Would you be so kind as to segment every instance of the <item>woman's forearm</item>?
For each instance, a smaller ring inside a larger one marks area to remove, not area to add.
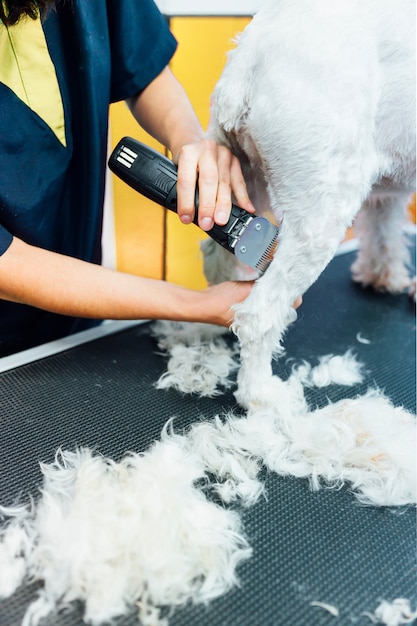
[[[213,323],[229,326],[232,320],[231,306],[246,297],[250,290],[250,284],[240,283],[227,283],[201,291],[191,290],[174,284],[119,272],[35,247],[14,238],[10,247],[0,258],[0,298],[33,306],[56,313],[78,317],[101,319],[164,319]]]

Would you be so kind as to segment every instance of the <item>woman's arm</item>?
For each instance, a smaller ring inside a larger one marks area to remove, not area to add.
[[[192,290],[166,282],[119,272],[32,246],[15,238],[9,248],[0,258],[0,298],[11,301],[29,305],[60,314],[97,319],[163,319],[211,323],[229,327],[233,319],[232,305],[246,299],[253,283],[226,282],[201,291]]]

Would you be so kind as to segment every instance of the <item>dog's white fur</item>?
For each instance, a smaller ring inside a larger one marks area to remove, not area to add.
[[[348,227],[363,207],[356,221],[361,249],[352,268],[354,280],[379,290],[401,292],[409,286],[410,280],[407,269],[407,251],[402,231],[406,203],[415,188],[415,33],[415,0],[366,0],[268,0],[244,31],[230,56],[213,95],[213,109],[208,135],[231,148],[241,161],[250,194],[259,215],[270,210],[281,225],[279,245],[271,266],[257,282],[247,300],[236,307],[234,329],[241,342],[241,364],[236,397],[243,407],[274,405],[279,402],[280,386],[271,369],[271,356],[281,350],[280,345],[286,328],[297,317],[291,305],[318,277],[333,256]],[[236,263],[234,258],[210,240],[205,247],[205,268],[209,282],[242,277],[244,268]]]
[[[322,481],[330,485],[352,484],[361,502],[379,506],[398,506],[417,502],[417,474],[415,466],[416,427],[415,416],[400,407],[395,407],[378,389],[370,388],[364,395],[331,403],[320,409],[308,406],[303,388],[323,388],[334,384],[352,386],[364,382],[365,368],[349,349],[344,355],[326,355],[319,357],[317,366],[304,361],[294,364],[290,375],[286,381],[277,380],[280,387],[280,400],[275,407],[256,407],[248,410],[244,417],[227,416],[225,421],[217,417],[213,423],[204,422],[191,427],[189,435],[193,449],[200,457],[210,473],[218,478],[217,488],[224,501],[228,502],[237,498],[245,505],[253,504],[263,491],[257,477],[260,462],[276,473],[309,478],[312,486],[317,489]],[[177,334],[175,324],[159,324],[155,327],[162,332],[161,343],[168,347],[173,340],[182,341],[184,364],[171,355],[176,365],[175,373],[166,372],[163,376],[164,385],[185,391],[189,371],[187,350],[198,351],[196,336],[191,333],[192,345],[187,347],[186,327],[181,326]],[[203,355],[209,350],[210,342],[208,338],[203,344]],[[192,392],[201,393],[200,384]]]
[[[173,322],[162,320],[153,323],[152,332],[164,354],[168,354],[167,371],[162,374],[156,384],[157,389],[175,388],[183,393],[194,393],[202,396],[213,397],[222,393],[224,389],[230,388],[234,383],[231,376],[238,368],[238,363],[235,357],[238,352],[238,346],[230,347],[222,336],[225,332],[225,328],[213,325]]]
[[[194,449],[204,461],[209,472],[220,479],[217,489],[224,501],[229,502],[237,499],[247,505],[253,504],[263,490],[257,479],[257,463],[261,463],[277,474],[308,478],[313,489],[317,489],[323,484],[337,488],[349,482],[358,499],[365,504],[377,506],[404,506],[416,502],[417,490],[415,464],[416,431],[414,417],[402,408],[395,408],[380,392],[372,391],[360,397],[342,400],[311,412],[307,412],[299,381],[293,376],[286,388],[292,390],[287,397],[287,414],[279,414],[270,409],[250,410],[244,418],[228,415],[226,421],[216,417],[214,422],[193,425],[189,435]]]
[[[84,602],[84,620],[90,625],[107,624],[119,615],[129,614],[137,603],[141,625],[146,626],[166,626],[167,622],[160,613],[160,607],[174,607],[189,602],[206,602],[224,593],[237,583],[236,568],[241,560],[250,557],[251,551],[241,531],[241,522],[237,513],[210,502],[196,483],[207,481],[203,462],[190,448],[186,437],[171,435],[165,429],[161,441],[156,443],[145,453],[126,455],[119,464],[83,448],[74,452],[58,451],[54,463],[41,465],[44,478],[41,498],[36,507],[0,508],[0,513],[11,519],[0,531],[0,597],[10,595],[23,580],[42,580],[43,585],[38,598],[28,608],[21,626],[35,626],[46,616],[76,600]]]
[[[402,598],[398,598],[390,602],[383,600],[378,606],[373,614],[366,612],[365,615],[370,619],[373,624],[383,624],[387,626],[398,626],[415,623],[417,616],[417,610],[412,611],[409,600]]]

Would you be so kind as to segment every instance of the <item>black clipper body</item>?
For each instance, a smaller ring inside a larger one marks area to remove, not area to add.
[[[130,137],[125,137],[118,142],[109,159],[109,169],[130,186],[141,194],[166,208],[175,212],[177,211],[177,167],[171,160],[144,144]],[[254,216],[233,204],[228,223],[222,226],[216,224],[206,233],[213,239],[226,249],[237,256],[242,262],[251,267],[261,274],[265,271],[272,259],[277,245],[279,229],[265,218]],[[198,190],[196,190],[195,204],[196,208],[194,221],[197,225],[198,215]]]

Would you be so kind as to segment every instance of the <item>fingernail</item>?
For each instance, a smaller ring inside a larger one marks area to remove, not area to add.
[[[205,230],[209,230],[212,228],[213,224],[213,219],[209,217],[205,217],[201,219],[200,226]]]
[[[216,214],[216,221],[221,223],[223,224],[227,222],[228,217],[226,212],[224,211],[218,211]]]
[[[186,224],[190,224],[192,220],[191,216],[187,214],[183,215],[182,214],[180,218],[182,222],[182,223]]]

